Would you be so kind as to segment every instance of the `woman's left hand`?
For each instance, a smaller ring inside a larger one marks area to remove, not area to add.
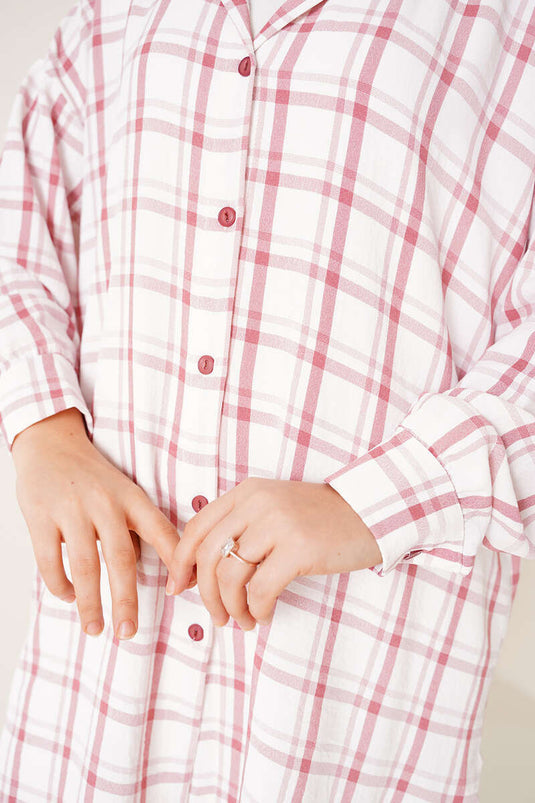
[[[232,616],[243,630],[250,630],[258,623],[269,624],[279,594],[295,577],[307,575],[341,573],[375,566],[383,560],[375,538],[359,516],[338,492],[328,484],[249,477],[205,506],[188,521],[174,553],[168,585],[168,593],[179,593],[194,583],[195,571],[200,594],[215,624],[221,626]],[[235,558],[222,556],[221,548],[229,538],[236,539],[239,553],[244,559],[261,564],[257,567],[244,564]],[[174,578],[175,589],[170,588]]]

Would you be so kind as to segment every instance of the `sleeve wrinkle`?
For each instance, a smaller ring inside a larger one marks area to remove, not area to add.
[[[78,373],[81,326],[79,313],[78,282],[80,203],[85,167],[83,160],[86,105],[89,83],[89,54],[93,3],[80,0],[60,24],[44,58],[37,60],[28,72],[17,93],[9,120],[6,142],[0,161],[0,280],[3,292],[0,296],[0,326],[2,330],[2,356],[4,367],[0,373],[0,432],[10,449],[16,435],[24,428],[67,407],[77,406],[85,416],[88,427],[92,426],[91,414],[80,390]]]

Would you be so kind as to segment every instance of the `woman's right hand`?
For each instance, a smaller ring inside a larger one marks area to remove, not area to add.
[[[96,541],[100,539],[110,581],[114,631],[117,638],[129,638],[137,632],[138,610],[136,562],[140,554],[138,536],[154,547],[169,570],[179,535],[176,529],[143,490],[104,457],[88,438],[82,414],[77,408],[70,408],[33,424],[19,433],[11,444],[16,473],[16,496],[29,531],[38,568],[45,584],[52,594],[66,601],[76,600],[82,628],[91,635],[99,635],[104,626],[100,589],[100,561]],[[66,544],[73,583],[67,578],[62,559],[61,541]],[[120,623],[125,623],[129,631],[119,632]]]

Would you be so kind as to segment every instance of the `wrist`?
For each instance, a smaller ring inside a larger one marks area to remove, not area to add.
[[[86,442],[90,442],[87,433],[83,414],[76,407],[72,407],[40,420],[27,427],[16,435],[13,441],[11,451],[15,464],[27,448],[34,450],[44,444],[50,446],[51,442],[57,442],[60,437],[62,441],[71,440],[77,444]]]

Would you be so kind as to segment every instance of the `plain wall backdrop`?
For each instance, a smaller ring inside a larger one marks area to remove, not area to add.
[[[533,771],[535,755],[535,561],[523,561],[519,586],[507,635],[503,644],[486,711],[482,753],[484,762],[480,798],[481,803],[535,803],[535,781]],[[30,538],[15,498],[15,474],[10,454],[0,441],[0,607],[1,613],[0,636],[0,726],[4,723],[5,707],[12,677],[28,627],[32,574],[35,564]],[[0,13],[0,147],[4,140],[9,112],[18,86],[31,64],[44,54],[57,25],[73,4],[73,0],[18,0],[18,3],[5,4]]]

